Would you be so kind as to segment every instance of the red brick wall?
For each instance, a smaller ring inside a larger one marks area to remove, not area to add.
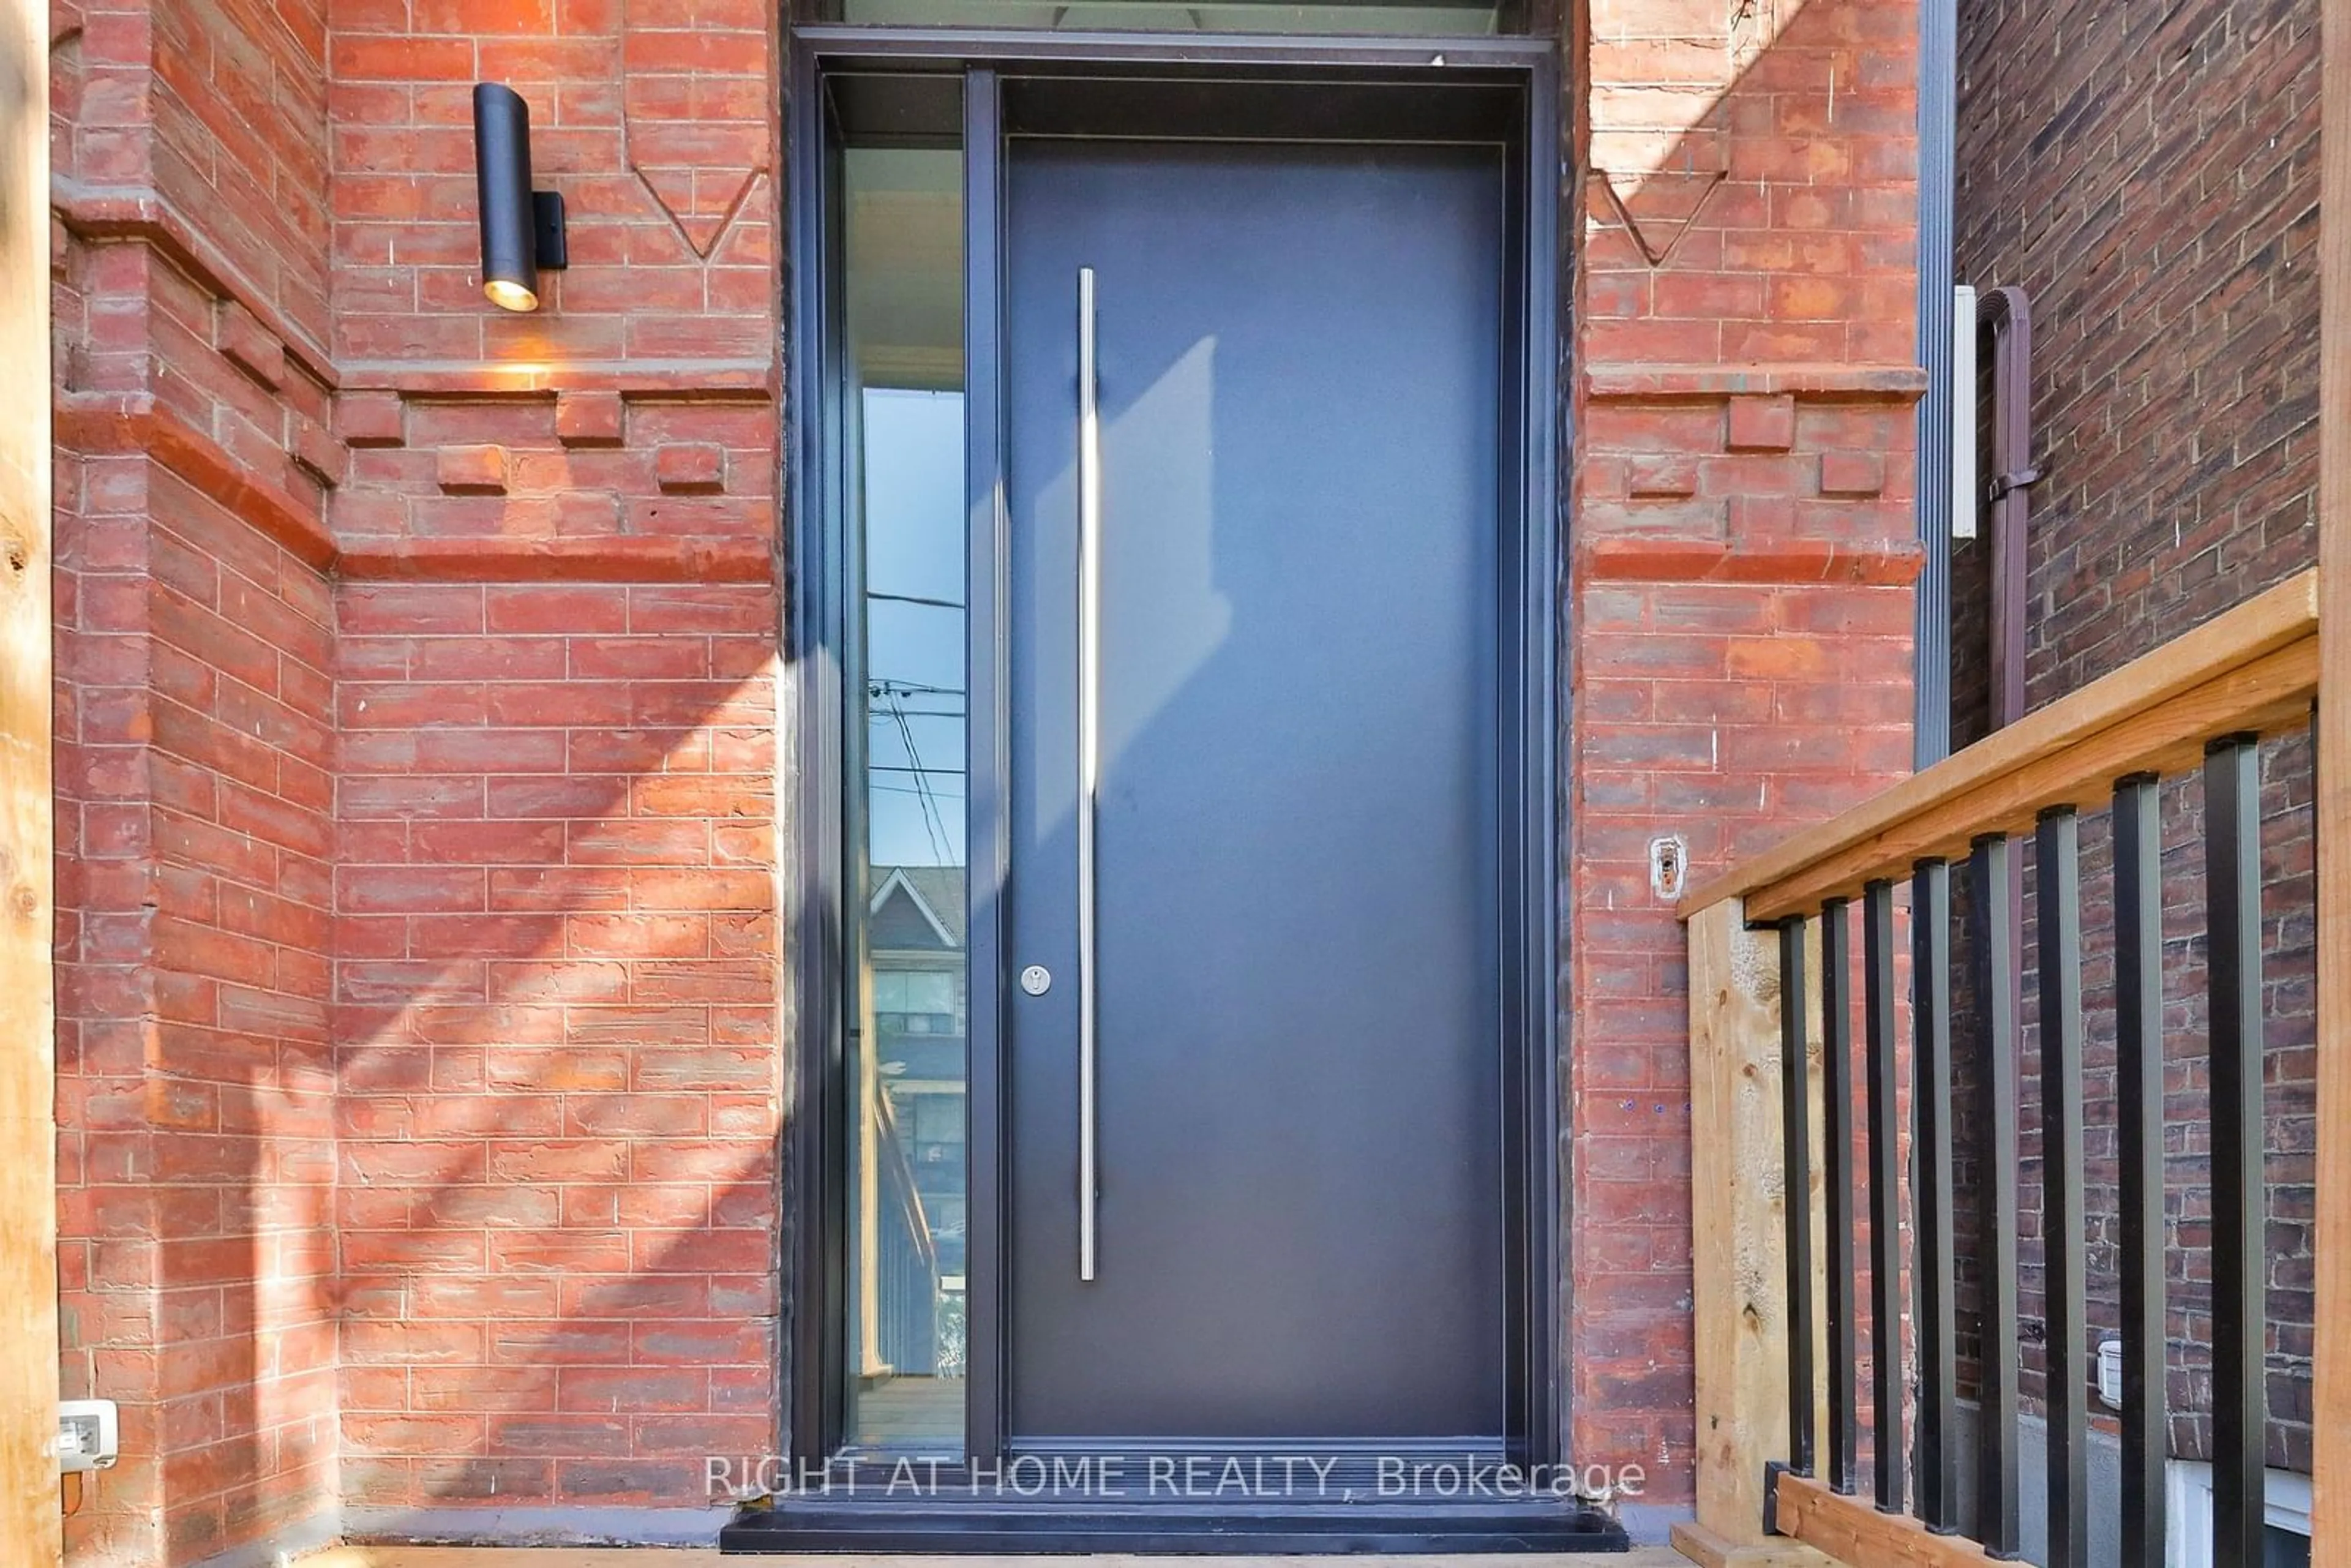
[[[703,1503],[705,1453],[765,1453],[774,1444],[778,1250],[775,1194],[780,1071],[775,807],[775,595],[766,584],[560,583],[347,583],[340,598],[341,737],[336,914],[345,1490],[354,1506]]]
[[[51,6],[54,171],[69,207],[105,211],[118,229],[137,204],[173,220],[181,244],[196,246],[207,268],[247,308],[300,343],[314,366],[322,362],[328,326],[326,130],[326,6],[321,3],[260,4],[241,0],[60,0]]]
[[[331,519],[340,545],[337,939],[346,1502],[364,1519],[489,1501],[510,1507],[705,1505],[705,1454],[769,1452],[778,1441],[782,947],[778,923],[776,420],[768,390],[778,368],[770,11],[754,0],[338,3],[331,43],[339,426],[355,451]],[[542,277],[545,310],[512,317],[480,298],[469,96],[475,79],[507,80],[529,102],[538,182],[566,194],[571,267]]]
[[[122,1401],[127,1454],[72,1524],[77,1562],[174,1564],[324,1535],[337,1517],[468,1503],[703,1503],[705,1452],[765,1452],[776,1440],[778,1021],[774,330],[768,47],[763,13],[632,5],[524,16],[508,6],[418,8],[415,26],[340,6],[331,143],[326,18],[298,7],[142,6],[60,14],[57,26],[61,978],[61,1200],[68,1388]],[[538,167],[571,198],[574,266],[534,319],[490,311],[475,285],[467,87],[477,73],[517,81],[539,116]]]
[[[373,362],[442,363],[459,383],[487,383],[504,367],[635,361],[653,367],[649,380],[691,389],[724,373],[762,386],[776,364],[775,307],[780,283],[774,246],[774,6],[754,0],[336,0],[330,8],[336,352],[349,362],[347,385],[374,384]],[[530,105],[534,166],[542,187],[561,190],[569,202],[570,268],[546,279],[546,312],[516,317],[482,307],[473,180],[470,86],[483,78],[512,85]]]
[[[155,894],[156,1026],[148,1051],[151,1188],[131,1170],[90,1168],[91,1179],[129,1177],[135,1190],[112,1196],[155,1220],[159,1365],[170,1533],[178,1551],[200,1554],[309,1517],[334,1492],[336,1437],[331,1421],[335,1280],[330,1205],[333,1084],[327,1029],[329,761],[328,590],[319,574],[173,476],[151,473],[149,553]]]
[[[168,465],[133,450],[62,462],[58,605],[60,931],[60,1228],[67,1393],[121,1402],[126,1458],[69,1524],[77,1563],[193,1562],[316,1515],[335,1499],[332,1073],[328,1032],[330,692],[329,588],[321,574]]]
[[[191,217],[221,252],[248,307],[266,308],[310,346],[325,343],[329,319],[326,46],[329,5],[321,0],[162,0],[146,8],[154,53],[152,179],[162,200]],[[110,9],[134,11],[137,0],[111,0]]]
[[[2210,0],[2151,10],[2083,3],[2002,4],[1963,12],[1957,245],[1962,281],[2026,287],[2034,308],[2033,455],[2048,476],[2032,490],[2027,682],[2033,706],[2091,680],[2315,561],[2319,7],[2309,0],[2255,5]],[[2270,1140],[2271,1463],[2307,1469],[2313,1218],[2314,932],[2311,747],[2302,736],[2263,748]],[[2169,1060],[2174,1451],[2194,1458],[2207,1451],[2209,1281],[2205,1113],[2201,788],[2191,780],[2167,788],[2167,1051]],[[2092,1321],[2096,1338],[2111,1335],[2116,1319],[2111,928],[2094,916],[2085,929]],[[1955,552],[1958,738],[1980,732],[1984,579],[1981,546]],[[2102,908],[2110,871],[2104,814],[2085,823],[2085,907]],[[2027,1245],[2024,1311],[2037,1330],[2039,1261]],[[2028,1130],[2026,1207],[2038,1205],[2035,1141]],[[2039,1116],[2028,1080],[2025,1125]]]
[[[314,7],[62,5],[54,14],[59,480],[58,620],[61,1318],[66,1392],[117,1398],[124,1415],[125,1461],[95,1487],[67,1529],[77,1563],[190,1563],[305,1526],[338,1496],[328,986],[331,710],[330,610],[318,514],[340,464],[326,426],[322,17]]]
[[[300,1529],[305,1510],[380,1530],[440,1508],[701,1505],[705,1452],[764,1452],[778,1436],[783,1003],[778,633],[775,45],[769,10],[748,0],[338,0],[326,10],[124,4],[61,22],[59,119],[61,942],[68,1382],[126,1400],[132,1452],[75,1526],[88,1562],[179,1564]],[[1687,1497],[1690,1445],[1687,1082],[1679,928],[1646,873],[1649,840],[1679,834],[1695,875],[1900,773],[1907,763],[1912,244],[1911,16],[1892,0],[1724,7],[1602,0],[1575,18],[1577,172],[1586,208],[1575,254],[1569,949],[1575,1457],[1646,1467],[1653,1500]],[[539,176],[569,200],[572,264],[530,318],[489,309],[475,279],[468,85],[507,79],[531,103]]]
[[[1580,1463],[1644,1464],[1650,1501],[1687,1500],[1692,1453],[1687,1003],[1681,932],[1649,873],[1652,841],[1682,840],[1693,885],[1801,824],[1827,816],[1908,770],[1910,758],[1915,367],[1915,8],[1877,0],[1729,6],[1593,0],[1589,21],[1590,108],[1581,275],[1573,557],[1570,940],[1573,1450]]]

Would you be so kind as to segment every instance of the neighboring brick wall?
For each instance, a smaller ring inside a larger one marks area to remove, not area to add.
[[[1643,1463],[1651,1501],[1687,1498],[1692,1457],[1687,998],[1681,929],[1650,882],[1649,843],[1669,834],[1686,841],[1692,886],[1800,825],[1829,816],[1909,770],[1911,705],[1915,353],[1915,7],[1882,0],[1729,6],[1593,0],[1589,19],[1590,128],[1581,272],[1572,625],[1570,978],[1573,1296],[1568,1342],[1578,1462]]]
[[[2312,0],[2213,1],[2148,9],[2074,0],[2027,5],[1997,0],[1963,9],[1957,246],[1961,281],[2025,287],[2034,312],[2033,457],[2048,476],[2032,493],[2027,698],[2041,706],[2314,562],[2316,462],[2318,7]],[[2270,1143],[2271,1463],[2306,1469],[2312,1301],[2314,952],[2311,747],[2302,736],[2263,748]],[[2201,786],[2186,780],[2165,789],[2167,1053],[2170,1063],[2171,1398],[2176,1453],[2207,1452],[2209,1304]],[[2092,1321],[2096,1338],[2111,1335],[2117,1310],[2112,982],[2108,834],[2103,813],[2085,823],[2085,981]],[[1983,549],[1955,550],[1956,741],[1982,732]],[[2024,1206],[2037,1212],[2038,1109],[2028,1032]],[[2038,1329],[2039,1259],[2027,1240],[2024,1312]]]

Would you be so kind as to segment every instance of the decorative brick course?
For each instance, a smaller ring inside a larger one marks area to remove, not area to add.
[[[405,407],[399,393],[388,390],[344,391],[339,393],[334,402],[334,428],[340,440],[350,447],[400,445],[405,441]]]
[[[1635,500],[1682,499],[1696,495],[1699,482],[1699,464],[1694,456],[1684,455],[1655,455],[1635,456],[1627,459],[1625,486],[1628,497]]]
[[[1727,449],[1735,452],[1785,452],[1792,446],[1795,437],[1795,408],[1793,396],[1785,393],[1773,395],[1737,395],[1729,400],[1726,441]]]
[[[439,488],[447,493],[503,496],[508,488],[509,465],[507,448],[494,444],[442,445],[434,454],[435,479]]]
[[[221,301],[216,312],[216,344],[229,360],[266,388],[276,390],[283,383],[287,371],[285,344],[247,309],[234,300]]]
[[[559,394],[557,404],[557,431],[559,441],[567,446],[612,446],[625,444],[625,408],[618,392],[582,391]]]
[[[1824,497],[1865,498],[1882,494],[1886,484],[1885,465],[1881,455],[1873,452],[1830,452],[1822,454],[1819,462],[1819,491]]]
[[[712,443],[674,443],[656,449],[656,480],[663,492],[673,494],[717,494],[725,489],[725,450]]]
[[[290,432],[289,453],[296,465],[320,486],[329,490],[340,485],[349,465],[346,446],[316,420],[301,415],[289,415],[288,423]]]

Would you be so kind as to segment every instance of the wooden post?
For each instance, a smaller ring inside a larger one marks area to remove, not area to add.
[[[55,1184],[50,588],[51,477],[47,5],[40,0],[8,0],[0,47],[0,361],[11,369],[0,393],[0,1559],[35,1568],[58,1563],[62,1552],[58,1469],[55,1451],[58,1373]]]
[[[1674,1544],[1694,1562],[1756,1568],[1809,1568],[1830,1561],[1807,1548],[1767,1535],[1762,1529],[1765,1465],[1786,1458],[1789,1445],[1786,1260],[1783,1202],[1779,971],[1776,937],[1747,929],[1741,901],[1733,897],[1696,913],[1687,924],[1693,1192],[1693,1300],[1697,1392],[1697,1521],[1675,1527]]]
[[[2319,535],[2320,689],[2317,736],[2318,967],[2316,1298],[2314,1345],[2313,1563],[2315,1568],[2351,1568],[2351,0],[2324,0],[2322,18],[2321,357]]]

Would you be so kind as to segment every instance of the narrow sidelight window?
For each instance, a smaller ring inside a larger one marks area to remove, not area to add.
[[[850,576],[844,809],[849,1158],[846,1437],[850,1448],[955,1457],[964,1448],[968,1157],[966,789],[967,744],[963,321],[963,155],[956,147],[848,146],[838,165],[841,266],[838,476]]]

